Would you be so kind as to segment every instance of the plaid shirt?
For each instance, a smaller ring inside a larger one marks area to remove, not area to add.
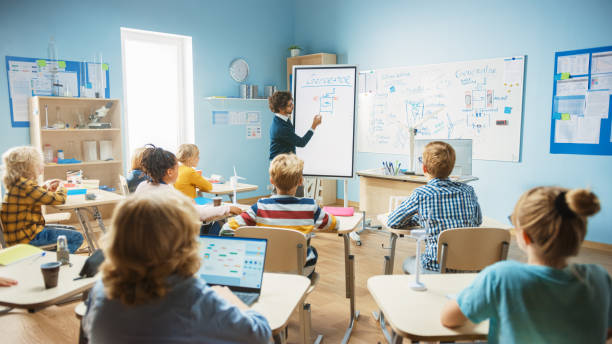
[[[4,198],[0,215],[3,225],[5,239],[8,245],[13,245],[21,243],[28,243],[35,238],[37,234],[43,230],[45,223],[41,209],[41,205],[55,205],[64,204],[66,200],[66,189],[60,188],[55,192],[48,191],[40,186],[33,180],[20,177],[20,180],[11,186],[7,186],[7,191]]]
[[[401,228],[418,225],[427,230],[426,249],[421,258],[422,265],[425,269],[436,271],[440,269],[437,260],[438,235],[445,229],[480,226],[482,222],[482,214],[473,188],[465,184],[444,179],[435,178],[429,181],[426,185],[416,188],[413,193],[394,210],[388,215],[387,226],[391,228]]]

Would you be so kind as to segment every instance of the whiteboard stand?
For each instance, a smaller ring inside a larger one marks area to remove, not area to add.
[[[363,215],[362,228],[356,231],[349,233],[350,239],[354,241],[357,246],[361,246],[362,244],[360,237],[360,233],[366,230],[378,230],[382,229],[382,226],[371,226],[371,221],[366,220],[366,214],[363,210]],[[344,207],[348,207],[348,180],[344,179],[343,185],[344,189]]]

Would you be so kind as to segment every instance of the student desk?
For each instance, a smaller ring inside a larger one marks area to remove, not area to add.
[[[392,343],[402,343],[403,338],[408,338],[414,341],[446,341],[487,339],[489,321],[484,321],[478,324],[468,323],[458,328],[450,329],[443,326],[440,321],[441,312],[448,299],[447,294],[457,294],[471,283],[477,274],[470,273],[468,274],[451,274],[421,275],[421,281],[427,286],[427,291],[415,291],[410,288],[410,284],[416,276],[410,275],[387,275],[375,276],[368,279],[367,286],[376,303],[385,315],[393,332]]]
[[[230,202],[234,203],[233,194],[233,189],[230,183],[226,182],[227,183],[212,183],[213,187],[211,191],[206,193],[213,194],[216,196],[224,195],[228,195]],[[236,190],[237,193],[247,192],[256,190],[258,187],[257,185],[238,183]]]
[[[263,277],[261,293],[258,301],[251,306],[251,308],[265,316],[271,328],[275,343],[286,343],[285,329],[291,315],[297,306],[301,304],[310,285],[310,280],[304,276],[292,274],[268,273],[264,273]]]
[[[355,264],[354,255],[350,255],[350,239],[349,234],[353,232],[363,220],[363,213],[356,213],[352,216],[346,217],[337,216],[336,218],[339,222],[338,227],[338,235],[343,237],[344,245],[345,273],[345,278],[346,298],[350,298],[350,321],[344,337],[342,341],[343,344],[347,343],[351,335],[355,322],[358,318],[360,312],[355,310]]]
[[[124,199],[124,196],[103,190],[93,190],[89,193],[97,194],[96,199],[92,200],[86,200],[84,194],[78,195],[71,195],[67,196],[66,204],[52,206],[59,210],[73,210],[84,232],[88,244],[88,248],[91,253],[99,246],[88,223],[88,221],[84,213],[86,211],[90,211],[95,220],[97,221],[102,231],[107,232],[101,215],[97,206],[108,204],[115,204]],[[96,245],[94,247],[94,240]]]
[[[7,266],[0,266],[0,275],[6,277],[14,279],[18,281],[18,285],[9,287],[4,287],[0,288],[0,305],[12,308],[24,308],[32,311],[44,308],[58,303],[80,293],[91,289],[97,279],[96,277],[73,280],[77,276],[88,256],[70,255],[70,261],[73,266],[65,265],[60,267],[58,282],[58,286],[54,288],[45,289],[44,282],[40,267],[41,264],[48,262],[56,261],[56,252],[46,252],[46,255],[42,257],[31,257]]]
[[[370,215],[376,215],[388,212],[389,196],[407,196],[411,194],[414,189],[427,183],[427,179],[425,176],[413,175],[401,175],[393,176],[384,174],[381,167],[380,169],[365,170],[357,172],[360,183],[360,195],[359,202],[360,210],[364,211]],[[459,177],[451,177],[450,180],[465,183],[472,181],[478,180],[478,178],[471,176],[463,176]]]

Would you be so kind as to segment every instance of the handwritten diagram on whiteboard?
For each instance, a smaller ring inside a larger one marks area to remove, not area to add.
[[[422,66],[393,68],[361,72],[359,80],[358,129],[358,150],[364,152],[399,154],[409,154],[409,127],[417,128],[417,139],[473,139],[473,159],[519,161],[524,69],[524,56],[512,57]]]

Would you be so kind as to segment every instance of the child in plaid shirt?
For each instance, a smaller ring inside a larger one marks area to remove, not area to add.
[[[56,228],[52,225],[46,225],[41,209],[41,205],[55,205],[64,204],[66,200],[66,191],[63,187],[59,187],[59,180],[51,180],[40,186],[35,182],[43,169],[42,155],[35,147],[23,146],[11,148],[3,154],[4,172],[3,179],[6,190],[0,214],[3,225],[4,235],[8,245],[24,243],[36,246],[41,246],[56,243],[59,235],[66,235],[69,252],[73,253],[80,247],[83,241],[83,237],[81,233],[75,230],[63,229]]]
[[[481,210],[472,186],[452,181],[448,178],[454,167],[455,161],[455,151],[449,144],[439,141],[433,141],[426,145],[423,155],[423,171],[429,181],[426,185],[416,188],[410,196],[388,215],[387,226],[391,228],[403,228],[409,226],[420,226],[427,231],[425,254],[421,257],[421,263],[423,268],[430,271],[439,271],[439,265],[437,259],[438,236],[442,231],[453,228],[470,227],[479,227],[482,222]],[[409,257],[404,264],[404,271],[413,273],[415,257]]]
[[[222,232],[232,231],[242,226],[261,226],[294,229],[301,232],[308,236],[312,230],[332,231],[337,229],[337,221],[333,215],[325,213],[317,204],[314,199],[295,197],[296,190],[302,182],[303,161],[293,154],[279,154],[272,160],[269,171],[271,183],[276,187],[277,193],[269,198],[260,199],[258,202],[241,214],[229,220],[224,226]],[[304,275],[311,276],[314,271],[318,255],[316,249],[309,245],[307,251],[307,257],[304,269]]]

